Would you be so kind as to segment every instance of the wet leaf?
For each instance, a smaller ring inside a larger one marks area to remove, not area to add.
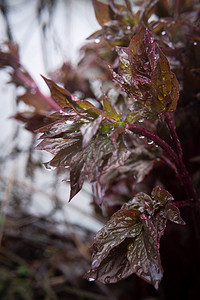
[[[135,238],[134,242],[129,244],[127,250],[127,257],[130,263],[131,268],[133,272],[146,281],[152,284],[157,290],[163,275],[163,271],[160,259],[159,248],[157,241],[157,235],[156,230],[152,222],[144,217],[142,220],[142,225],[143,229],[141,233]]]
[[[102,115],[99,116],[99,117],[92,122],[91,122],[87,124],[82,125],[80,129],[81,132],[83,137],[82,143],[82,147],[85,148],[89,143],[93,137],[97,132],[102,121]]]
[[[144,193],[139,193],[130,201],[124,204],[120,210],[115,213],[107,223],[97,234],[94,241],[93,248],[92,262],[90,271],[86,274],[86,278],[92,278],[100,281],[104,283],[111,283],[116,282],[134,273],[152,285],[157,289],[162,278],[163,274],[159,251],[159,242],[165,228],[166,220],[170,220],[183,225],[184,223],[180,216],[178,209],[170,203],[174,198],[166,191],[159,187],[155,187],[152,192],[152,198]]]
[[[70,163],[70,186],[71,188],[69,201],[80,191],[83,185],[85,177],[85,173],[84,170],[87,154],[87,153],[78,152],[76,155],[74,155]]]
[[[56,83],[51,80],[48,79],[43,76],[42,76],[49,88],[51,92],[51,95],[52,97],[61,108],[71,107],[75,111],[80,108],[73,97],[70,93],[70,92],[63,88],[58,86]]]
[[[103,103],[104,111],[107,117],[108,117],[117,121],[120,121],[120,115],[118,114],[113,106],[110,101],[107,95],[104,94],[103,97]]]
[[[95,12],[95,15],[97,20],[100,25],[102,25],[107,22],[111,20],[109,12],[109,5],[100,1],[96,0],[93,0],[93,4]]]
[[[175,110],[179,96],[179,88],[177,80],[174,74],[171,72],[169,63],[166,57],[153,39],[150,31],[142,25],[137,33],[131,40],[128,48],[117,47],[117,51],[119,56],[120,75],[112,72],[114,81],[118,83],[121,88],[131,97],[134,99],[133,110],[137,102],[143,106],[143,114],[145,117],[145,109],[148,117],[157,118],[162,112],[173,111]]]

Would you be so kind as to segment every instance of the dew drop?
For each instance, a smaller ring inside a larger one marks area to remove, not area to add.
[[[110,281],[111,277],[109,276],[108,276],[104,279],[105,283],[110,283]]]
[[[52,166],[48,164],[47,166],[46,164],[46,168],[48,171],[52,171],[56,169],[56,167]]]
[[[196,40],[193,44],[194,45],[196,46],[197,44]]]
[[[166,35],[166,31],[163,30],[161,33],[161,35]]]
[[[138,120],[139,123],[145,122],[144,121],[143,117],[142,119]]]
[[[93,278],[90,278],[87,280],[91,282],[94,281],[96,280]]]
[[[148,144],[151,145],[155,142],[152,141],[149,141]]]
[[[144,136],[139,136],[140,139],[144,139],[146,137]]]
[[[98,39],[95,39],[95,43],[100,43],[100,39],[96,38]]]
[[[127,29],[130,30],[131,28],[131,26],[127,26]]]
[[[67,119],[66,124],[70,125],[74,123],[72,122],[74,121],[68,120]]]

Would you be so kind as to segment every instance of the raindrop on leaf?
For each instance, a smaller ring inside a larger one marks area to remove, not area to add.
[[[142,119],[138,120],[139,123],[145,122],[144,121],[143,117]]]
[[[90,278],[87,280],[91,282],[94,281],[96,280],[93,278]]]
[[[105,283],[110,283],[110,281],[111,277],[109,276],[108,276],[104,279]]]

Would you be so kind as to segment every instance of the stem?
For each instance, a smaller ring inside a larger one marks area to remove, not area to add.
[[[165,116],[166,122],[171,134],[174,144],[176,151],[178,155],[178,156],[182,158],[183,153],[182,150],[181,144],[179,138],[177,134],[175,125],[174,120],[174,116],[170,113],[166,113]]]
[[[180,177],[176,167],[174,163],[167,157],[163,155],[162,154],[161,159],[173,170],[174,170],[175,173],[177,177],[179,177],[180,180]]]
[[[179,166],[179,162],[178,157],[174,150],[172,149],[170,145],[165,142],[165,141],[155,134],[147,129],[140,126],[136,124],[128,124],[124,127],[129,130],[136,134],[138,134],[142,136],[144,136],[154,142],[164,150],[170,157],[177,167]]]
[[[180,141],[177,134],[173,116],[171,113],[166,113],[165,115],[165,119],[168,127],[170,131],[174,144],[178,156],[179,164],[179,168],[180,176],[181,178],[188,195],[191,199],[192,200],[196,200],[196,202],[198,198],[197,195],[196,190],[195,190],[193,185],[189,174],[183,161],[182,157],[183,153]]]
[[[158,136],[152,132],[136,124],[127,124],[125,128],[136,134],[138,134],[147,138],[153,141],[165,151],[173,162],[177,169],[177,170],[180,174],[180,178],[185,188],[187,193],[190,200],[197,200],[197,195],[195,190],[193,186],[188,172],[184,164],[181,156],[181,152],[177,155],[175,151],[173,150],[171,146]],[[177,137],[177,133],[173,133],[174,137],[176,135]],[[174,166],[173,169],[174,171]]]

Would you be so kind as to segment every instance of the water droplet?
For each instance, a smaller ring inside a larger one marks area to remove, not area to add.
[[[144,136],[139,136],[140,139],[144,139],[146,137]]]
[[[110,281],[111,277],[109,276],[107,276],[104,280],[105,283],[110,283]]]
[[[194,45],[196,46],[197,44],[196,40],[193,44]]]
[[[95,41],[95,43],[100,43],[100,39],[96,38]]]
[[[161,35],[166,35],[166,31],[163,30],[161,33]]]
[[[52,171],[56,169],[57,168],[48,164],[46,164],[46,168],[48,171]]]
[[[143,117],[142,119],[138,120],[139,123],[145,122],[144,121]]]
[[[148,61],[147,63],[144,63],[143,65],[143,69],[146,70],[148,69],[149,65]]]
[[[149,141],[148,144],[151,145],[155,142],[152,141]]]
[[[66,124],[70,125],[74,123],[72,122],[74,121],[68,120],[67,119]]]
[[[131,26],[127,26],[127,29],[130,30],[131,28]]]
[[[94,281],[96,280],[93,278],[90,278],[87,280],[91,282]]]

